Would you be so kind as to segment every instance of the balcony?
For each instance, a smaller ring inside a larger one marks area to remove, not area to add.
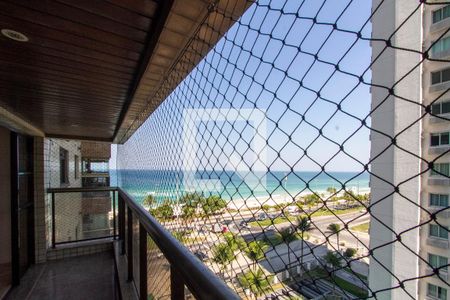
[[[448,276],[448,271],[446,270],[442,270],[442,268],[439,272],[439,275],[434,275],[435,278],[439,278],[445,281],[447,281],[449,277]],[[434,274],[434,270],[427,266],[425,270],[426,270],[426,273],[422,275],[425,275]]]
[[[119,188],[64,188],[47,190],[56,208],[52,212],[53,227],[52,238],[52,251],[56,252],[54,260],[42,265],[37,265],[28,271],[23,280],[27,283],[10,293],[10,299],[20,299],[26,295],[32,295],[34,299],[58,299],[76,297],[80,299],[148,299],[148,297],[179,299],[183,299],[189,295],[194,296],[198,299],[235,299],[239,298],[228,286],[207,268],[188,250],[126,193]],[[83,231],[77,239],[68,240],[68,236],[62,237],[60,232],[71,232],[70,228],[79,226],[74,221],[80,214],[77,204],[59,203],[69,199],[76,203],[78,193],[104,193],[106,190],[117,197],[118,202],[113,202],[105,212],[111,221],[98,236],[86,238]],[[57,209],[64,204],[64,210]],[[109,236],[103,233],[109,230]]]
[[[448,219],[450,218],[450,208],[446,207],[442,207],[430,206],[426,209],[431,213],[436,213],[437,218]]]
[[[429,124],[438,124],[445,123],[450,121],[450,114],[442,114],[438,116],[440,117],[429,115]]]
[[[446,186],[450,186],[450,178],[448,178],[441,176],[430,176],[427,181],[429,185]]]
[[[449,240],[433,237],[428,237],[426,241],[427,245],[443,249],[449,249],[449,244],[450,246]]]
[[[446,29],[450,27],[450,18],[446,18],[440,21],[430,25],[430,33],[435,33],[442,30]]]
[[[439,146],[430,146],[428,150],[428,154],[436,155],[437,154],[441,154],[446,152],[450,149],[450,145],[443,145]]]
[[[450,81],[446,81],[441,83],[435,84],[429,86],[429,92],[432,93],[442,92],[449,89],[450,87]]]

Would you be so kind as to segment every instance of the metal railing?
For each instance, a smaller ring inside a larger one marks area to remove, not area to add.
[[[170,299],[185,299],[185,286],[196,299],[240,299],[237,295],[221,280],[213,273],[192,253],[186,248],[167,230],[126,192],[118,188],[119,198],[119,239],[123,241],[122,254],[127,255],[128,267],[128,279],[138,283],[137,288],[140,299],[146,299],[156,297],[154,287],[147,286],[153,273],[148,267],[153,265],[153,259],[166,259],[169,266],[170,276]],[[136,264],[135,252],[133,240],[136,233],[139,237],[138,250],[138,263]],[[152,256],[150,252],[154,252],[153,242],[162,254]],[[157,274],[163,278],[160,273]]]
[[[54,249],[57,245],[77,242],[109,238],[113,238],[117,236],[117,206],[116,199],[118,190],[114,187],[97,187],[93,188],[48,188],[47,192],[50,198],[51,208],[51,245]]]
[[[233,292],[226,284],[213,273],[192,253],[186,248],[166,229],[125,191],[116,187],[106,188],[53,188],[46,190],[51,197],[52,209],[52,246],[66,242],[60,242],[56,239],[57,235],[58,201],[55,195],[62,194],[111,192],[113,196],[112,209],[112,233],[109,237],[117,237],[120,242],[120,255],[126,255],[127,261],[127,277],[129,281],[133,282],[140,299],[152,299],[161,298],[161,294],[170,299],[183,299],[191,294],[197,299],[239,299],[238,295]],[[161,270],[157,271],[158,266],[164,268],[168,276],[164,276]],[[76,239],[69,242],[77,242],[88,239]],[[167,278],[168,282],[164,282]]]

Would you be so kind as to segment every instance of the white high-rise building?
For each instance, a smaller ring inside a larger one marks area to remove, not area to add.
[[[371,168],[372,216],[370,233],[373,256],[370,261],[369,284],[373,291],[383,291],[377,294],[378,299],[450,299],[449,278],[446,268],[440,269],[439,277],[435,275],[420,279],[414,279],[434,272],[425,261],[435,267],[448,265],[450,258],[449,235],[450,219],[449,197],[450,191],[449,167],[450,154],[445,152],[450,148],[450,121],[445,119],[450,117],[450,81],[450,63],[424,60],[420,53],[426,50],[450,28],[450,5],[422,5],[417,1],[406,0],[388,1],[373,0],[372,37],[388,41],[372,41],[372,83],[380,87],[372,87],[372,133]],[[446,33],[428,52],[431,59],[450,60],[450,34]],[[428,106],[437,117],[428,115],[422,117],[426,111],[422,105]],[[434,167],[439,173],[428,170],[428,162],[434,162]],[[441,210],[434,221],[431,215]]]

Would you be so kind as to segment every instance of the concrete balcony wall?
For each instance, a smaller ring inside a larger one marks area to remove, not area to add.
[[[450,88],[450,81],[449,81],[441,83],[430,85],[429,90],[430,93],[437,92],[445,91],[446,90]]]
[[[450,178],[442,177],[429,177],[428,180],[428,185],[435,185],[446,186],[450,186]]]
[[[448,249],[450,248],[450,244],[449,240],[442,239],[434,237],[428,237],[426,242],[427,244],[427,245],[443,249]]]
[[[450,122],[450,114],[442,114],[438,116],[440,117],[432,116],[430,114],[429,119],[429,123],[432,124],[445,123]]]
[[[450,145],[443,145],[439,146],[430,146],[428,150],[428,154],[440,154],[444,153],[450,149]]]
[[[447,28],[450,27],[450,18],[446,18],[446,19],[440,21],[436,23],[430,25],[430,33],[434,33],[436,32]]]

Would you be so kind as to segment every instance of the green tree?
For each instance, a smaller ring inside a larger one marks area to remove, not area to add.
[[[327,263],[332,265],[334,269],[335,269],[341,266],[340,257],[338,255],[331,251],[328,251],[324,258]],[[335,294],[336,281],[335,283],[333,280],[333,294]]]
[[[226,207],[227,203],[225,200],[220,197],[216,195],[212,195],[208,197],[200,197],[198,198],[198,202],[202,210],[203,215],[206,216],[214,215]]]
[[[329,231],[331,234],[335,234],[336,236],[338,251],[340,248],[339,241],[339,237],[340,229],[341,229],[339,224],[333,223],[332,223],[327,226],[328,233]]]
[[[308,217],[304,216],[299,216],[297,219],[297,224],[296,228],[300,233],[301,241],[302,239],[301,250],[300,265],[303,270],[304,249],[305,243],[304,238],[304,234],[309,231],[311,230],[311,225]]]
[[[182,209],[182,217],[185,219],[191,219],[195,217],[197,212],[197,210],[199,205],[203,200],[202,201],[203,196],[197,193],[185,193],[179,200],[180,205],[181,203]]]
[[[172,218],[174,213],[171,201],[169,200],[165,200],[162,205],[159,206],[155,208],[150,208],[149,212],[160,221],[164,221],[168,220]]]
[[[261,206],[261,209],[266,213],[268,213],[270,211],[271,207],[270,205],[266,204],[265,204]]]
[[[187,232],[185,231],[173,231],[171,232],[174,237],[179,241],[182,243],[184,243],[185,239],[187,235]]]
[[[258,297],[266,292],[271,289],[271,277],[265,275],[265,274],[260,267],[256,270],[251,270],[239,276],[238,280],[242,287],[249,289],[254,294]]]
[[[347,258],[351,258],[355,256],[357,252],[357,250],[353,248],[347,248],[344,253],[344,256]]]
[[[147,207],[151,209],[156,204],[156,200],[154,196],[150,194],[145,197],[142,203],[142,204]]]
[[[341,266],[341,260],[339,256],[335,253],[331,251],[328,251],[324,258],[327,263],[332,265],[334,267],[332,268],[337,268]]]
[[[329,187],[325,190],[330,194],[335,194],[337,191],[338,190],[334,187]]]
[[[230,232],[227,232],[223,234],[226,243],[231,249],[233,251],[245,249],[246,244],[243,238],[234,234]]]
[[[253,241],[249,243],[248,243],[244,251],[249,258],[253,261],[255,267],[258,261],[264,259],[265,257],[265,250],[267,249],[267,245],[262,241]]]
[[[226,268],[235,258],[234,254],[231,248],[225,242],[214,247],[212,253],[213,253],[212,260],[214,262],[220,265],[221,267],[221,274],[224,275],[224,271]]]
[[[290,249],[291,251],[289,244],[293,241],[297,239],[295,232],[291,227],[287,227],[280,231],[280,234],[283,240],[287,247],[288,263],[288,271],[290,275],[291,262],[290,253]]]

